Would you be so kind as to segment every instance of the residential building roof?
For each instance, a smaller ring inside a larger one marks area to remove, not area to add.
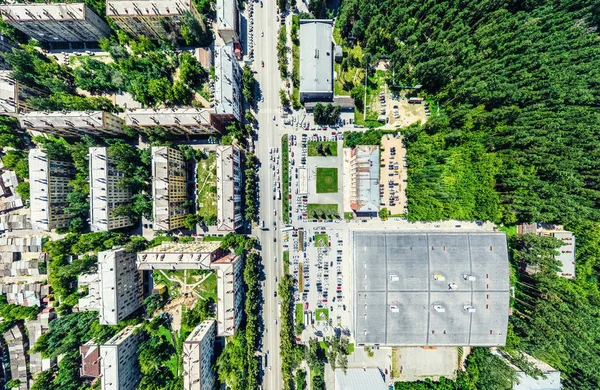
[[[190,0],[136,0],[132,1],[126,0],[107,0],[106,11],[108,16],[129,16],[135,16],[136,14],[142,16],[155,16],[182,15],[184,11],[191,11],[191,4]]]
[[[130,110],[125,113],[126,126],[173,126],[200,125],[211,126],[211,115],[215,113],[214,109],[178,108],[169,108],[165,109],[140,109]]]
[[[36,3],[20,4],[16,3],[0,7],[2,14],[3,20],[13,20],[21,22],[34,21],[51,21],[72,19],[81,20],[85,19],[85,15],[86,7],[84,3],[48,3],[34,4]]]

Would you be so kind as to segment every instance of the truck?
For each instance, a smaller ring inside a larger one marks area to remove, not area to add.
[[[282,230],[281,228],[281,232],[284,232],[294,230],[294,226],[290,225],[287,225],[289,226],[285,226]]]
[[[420,104],[422,103],[424,99],[419,97],[412,97],[408,99],[408,103],[411,104]]]
[[[277,199],[280,200],[281,200],[281,192],[279,189],[277,192]]]

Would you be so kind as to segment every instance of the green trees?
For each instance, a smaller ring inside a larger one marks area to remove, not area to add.
[[[23,135],[20,130],[18,121],[16,118],[8,116],[0,116],[0,148],[10,147],[20,149],[23,145]]]
[[[244,172],[245,176],[245,219],[249,221],[258,221],[258,202],[259,202],[257,190],[258,177],[257,170],[257,158],[251,153],[246,153],[246,168]]]
[[[172,332],[169,317],[160,315],[154,318],[150,321],[145,323],[139,331],[143,331],[147,337],[141,344],[138,349],[138,361],[142,377],[138,389],[148,390],[169,389],[173,389],[177,388],[180,381],[180,365],[178,359],[176,345],[176,341]]]
[[[316,123],[321,124],[327,124],[331,125],[336,124],[340,117],[341,111],[341,106],[335,106],[330,103],[324,105],[320,103],[316,103],[313,112],[314,118]]]
[[[280,89],[280,91],[279,92],[281,105],[285,108],[286,108],[290,105],[290,101],[289,97],[287,93],[284,89]]]
[[[255,92],[256,90],[254,74],[251,68],[246,64],[243,69],[242,79],[243,87],[243,95],[247,103],[251,106],[254,104],[255,98]]]
[[[259,283],[260,273],[259,267],[260,257],[258,252],[250,252],[247,256],[243,275],[246,286],[246,293],[244,310],[246,315],[246,327],[245,331],[246,339],[246,356],[248,367],[248,380],[247,378],[248,389],[253,389],[258,387],[259,381],[259,361],[255,355],[256,351],[259,346],[260,333],[259,328],[259,321],[260,303],[262,299],[261,287]]]
[[[21,179],[29,177],[29,172],[28,157],[27,153],[21,150],[8,150],[1,159],[5,167],[11,170],[15,171],[16,175]]]
[[[234,336],[230,339],[221,354],[217,359],[216,366],[218,377],[221,382],[226,384],[232,390],[243,390],[247,389],[247,378],[248,374],[247,367],[247,352],[245,332],[238,330]]]
[[[285,25],[282,25],[279,30],[278,37],[277,49],[278,57],[279,67],[281,78],[285,80],[287,77],[288,72],[287,71],[287,50],[288,50],[286,45],[287,41],[286,29]],[[280,2],[283,1],[285,2],[285,0],[279,0]]]
[[[13,325],[15,321],[28,319],[32,320],[36,318],[37,314],[39,311],[39,306],[33,306],[31,307],[9,304],[8,305],[6,296],[2,295],[0,297],[0,315],[3,319],[3,321],[0,325],[0,333],[3,333]]]
[[[283,380],[283,388],[287,390],[293,388],[293,372],[300,362],[304,354],[304,348],[295,344],[295,340],[293,314],[294,310],[293,305],[293,278],[288,274],[282,277],[278,285],[278,292],[281,303],[281,311],[280,346],[281,368]]]
[[[204,29],[200,23],[188,10],[183,13],[183,21],[180,27],[180,31],[183,38],[187,46],[188,45],[207,46],[211,43],[212,39],[211,32]]]

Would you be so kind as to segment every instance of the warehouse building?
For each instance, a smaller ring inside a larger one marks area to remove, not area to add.
[[[190,135],[219,134],[223,129],[223,124],[221,118],[215,114],[214,109],[176,108],[168,108],[166,109],[141,109],[131,110],[126,113],[125,120],[127,126],[135,129],[142,130],[148,129],[150,132],[155,127],[159,126],[167,132],[171,134],[180,135]]]
[[[360,145],[351,150],[349,162],[350,166],[350,205],[352,210],[359,216],[366,216],[378,213],[380,202],[380,182],[379,173],[380,169],[379,146],[365,145]]]
[[[107,24],[87,6],[83,3],[70,3],[17,3],[0,6],[3,21],[11,25],[33,39],[44,42],[96,42],[101,38],[109,36],[111,31]]]
[[[216,324],[215,320],[210,319],[204,321],[197,326],[188,337],[183,344],[183,390],[211,390],[215,388],[216,377],[212,362],[214,355],[214,345],[216,334]]]
[[[185,218],[188,213],[188,208],[183,206],[187,199],[186,168],[186,163],[182,151],[165,146],[156,146],[151,148],[152,158],[152,178],[153,182],[152,186],[153,210],[153,226],[154,230],[163,230],[168,231],[183,227]]]
[[[141,377],[138,361],[138,348],[142,341],[143,332],[139,331],[141,324],[136,326],[128,326],[122,330],[104,344],[100,345],[101,377],[101,390],[134,390],[136,389]]]
[[[242,215],[242,182],[241,153],[239,149],[233,146],[223,145],[218,145],[216,151],[217,175],[218,179],[217,184],[217,195],[218,200],[217,209],[217,230],[222,231],[233,232],[242,226],[243,222]]]
[[[492,232],[467,233],[363,231],[351,231],[351,251],[354,273],[353,288],[355,337],[357,345],[413,346],[505,346],[508,323],[509,301],[509,272],[507,246],[505,234]]]
[[[63,137],[79,137],[83,135],[88,135],[96,137],[103,136],[118,136],[123,135],[124,121],[115,115],[102,111],[31,111],[19,116],[20,126],[26,129]]]
[[[40,97],[46,94],[42,90],[24,84],[14,79],[11,75],[11,71],[7,70],[0,70],[0,115],[4,115],[17,116],[18,114],[32,110],[33,108],[28,102],[29,99],[33,97]]]
[[[333,20],[307,19],[302,19],[300,23],[300,101],[331,101],[333,97],[333,45],[332,40]]]
[[[126,188],[124,189],[119,187],[119,182],[125,177],[123,173],[119,172],[113,160],[108,154],[108,147],[89,147],[89,172],[90,192],[89,196],[90,202],[91,231],[108,231],[133,226],[134,222],[128,215],[115,215],[115,210],[120,206],[129,205],[132,201],[132,191]]]

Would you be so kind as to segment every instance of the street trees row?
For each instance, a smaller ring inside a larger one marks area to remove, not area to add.
[[[278,285],[278,293],[281,304],[280,333],[280,347],[281,369],[283,380],[283,386],[284,390],[292,389],[294,384],[294,371],[302,360],[304,356],[304,347],[296,345],[294,330],[294,320],[293,315],[294,311],[293,304],[293,292],[294,284],[292,276],[288,274],[282,277]]]
[[[245,219],[248,221],[258,221],[259,209],[258,188],[259,180],[257,171],[258,167],[257,163],[258,161],[255,155],[251,153],[246,154],[245,185]]]

